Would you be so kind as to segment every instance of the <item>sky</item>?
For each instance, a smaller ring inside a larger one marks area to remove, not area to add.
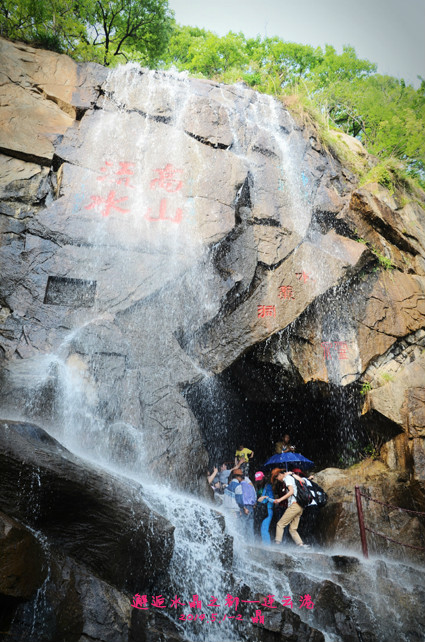
[[[425,77],[425,0],[210,0],[169,0],[169,7],[174,10],[178,24],[196,26],[210,30],[221,36],[231,31],[244,33],[246,37],[265,36],[278,36],[284,40],[316,46],[332,45],[341,53],[343,45],[349,44],[354,47],[358,56],[378,64],[378,73],[394,75],[418,87],[420,83],[416,76]]]

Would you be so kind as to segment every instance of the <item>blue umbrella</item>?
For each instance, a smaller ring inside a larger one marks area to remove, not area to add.
[[[289,452],[285,452],[287,453],[276,454],[271,457],[264,465],[264,467],[270,467],[274,466],[279,467],[280,464],[286,464],[286,471],[288,468],[288,463],[294,464],[296,463],[301,464],[305,468],[313,467],[314,463],[302,455],[297,453]]]

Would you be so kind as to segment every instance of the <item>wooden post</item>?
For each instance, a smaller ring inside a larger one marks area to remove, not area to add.
[[[359,523],[360,534],[362,546],[362,550],[363,554],[366,559],[368,558],[368,552],[366,534],[364,523],[364,520],[361,500],[360,489],[358,485],[356,485],[355,490],[357,510]]]

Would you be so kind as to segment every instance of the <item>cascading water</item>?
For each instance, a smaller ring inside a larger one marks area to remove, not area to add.
[[[78,275],[73,273],[71,264],[63,271],[79,279],[97,283],[94,305],[69,312],[64,323],[62,340],[51,353],[10,365],[9,384],[29,391],[24,416],[34,420],[46,413],[39,403],[48,387],[51,392],[49,431],[71,451],[140,482],[148,504],[175,526],[175,546],[165,588],[158,586],[158,591],[180,596],[186,602],[196,594],[205,602],[215,595],[222,603],[228,593],[248,585],[253,594],[273,594],[280,603],[296,584],[288,580],[274,552],[269,565],[266,549],[242,541],[237,524],[225,515],[227,525],[211,505],[176,491],[167,479],[167,466],[173,466],[179,453],[164,456],[160,446],[172,429],[155,416],[157,404],[167,397],[184,410],[175,418],[187,427],[195,420],[180,395],[170,396],[173,385],[182,391],[189,382],[201,381],[212,400],[219,389],[213,376],[178,346],[189,343],[197,331],[219,313],[222,303],[239,281],[236,270],[223,282],[214,266],[214,248],[232,229],[245,183],[249,181],[257,221],[285,226],[294,252],[307,233],[323,259],[302,254],[298,269],[309,275],[318,294],[327,289],[327,256],[333,253],[320,234],[309,230],[312,215],[311,204],[318,177],[296,169],[304,151],[288,115],[272,98],[256,95],[240,86],[233,88],[234,101],[217,86],[200,85],[201,99],[210,91],[221,107],[215,125],[227,118],[233,139],[221,142],[196,133],[196,101],[186,75],[140,71],[136,65],[129,65],[112,71],[105,86],[102,107],[81,122],[78,134],[85,144],[63,170],[61,191],[68,197],[68,213],[82,217],[90,230],[85,265]],[[229,621],[214,625],[196,622],[180,624],[181,633],[190,640],[209,642],[217,639],[217,630],[228,641],[249,637]],[[200,145],[223,149],[237,158],[237,165],[224,164],[222,184],[212,184],[209,166],[200,152]],[[305,585],[326,579],[343,583],[324,554],[309,556]],[[226,201],[226,169],[236,174],[240,189],[231,205]],[[279,169],[272,185],[266,181],[262,156],[277,156]],[[330,314],[323,340],[341,341],[347,338]],[[294,574],[303,572],[304,561],[299,552],[287,553],[286,562]],[[302,620],[319,626],[308,610],[298,611]],[[364,564],[359,575],[371,579],[376,569]],[[111,282],[117,264],[123,289]],[[335,369],[329,377],[338,385],[344,374]],[[234,562],[230,561],[229,534],[234,537]],[[269,212],[269,198],[275,187],[274,212]],[[158,469],[153,465],[158,458],[164,464],[158,481]],[[325,639],[336,640],[331,624]],[[398,626],[398,639],[408,639]],[[218,415],[223,404],[216,400]],[[372,626],[379,626],[371,613]],[[180,471],[182,479],[191,471]]]

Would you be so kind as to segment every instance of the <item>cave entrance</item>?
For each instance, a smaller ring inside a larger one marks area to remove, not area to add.
[[[379,426],[376,433],[370,421],[361,417],[362,398],[358,390],[358,384],[342,387],[320,382],[302,382],[288,381],[282,368],[274,364],[258,361],[254,350],[245,355],[221,374],[204,379],[186,391],[185,396],[200,426],[205,446],[210,456],[209,467],[224,462],[233,462],[235,451],[240,442],[255,452],[250,472],[257,470],[275,453],[275,444],[285,433],[289,434],[296,451],[314,462],[315,470],[331,467],[345,468],[367,456],[368,452],[384,437],[391,438],[400,431]]]

